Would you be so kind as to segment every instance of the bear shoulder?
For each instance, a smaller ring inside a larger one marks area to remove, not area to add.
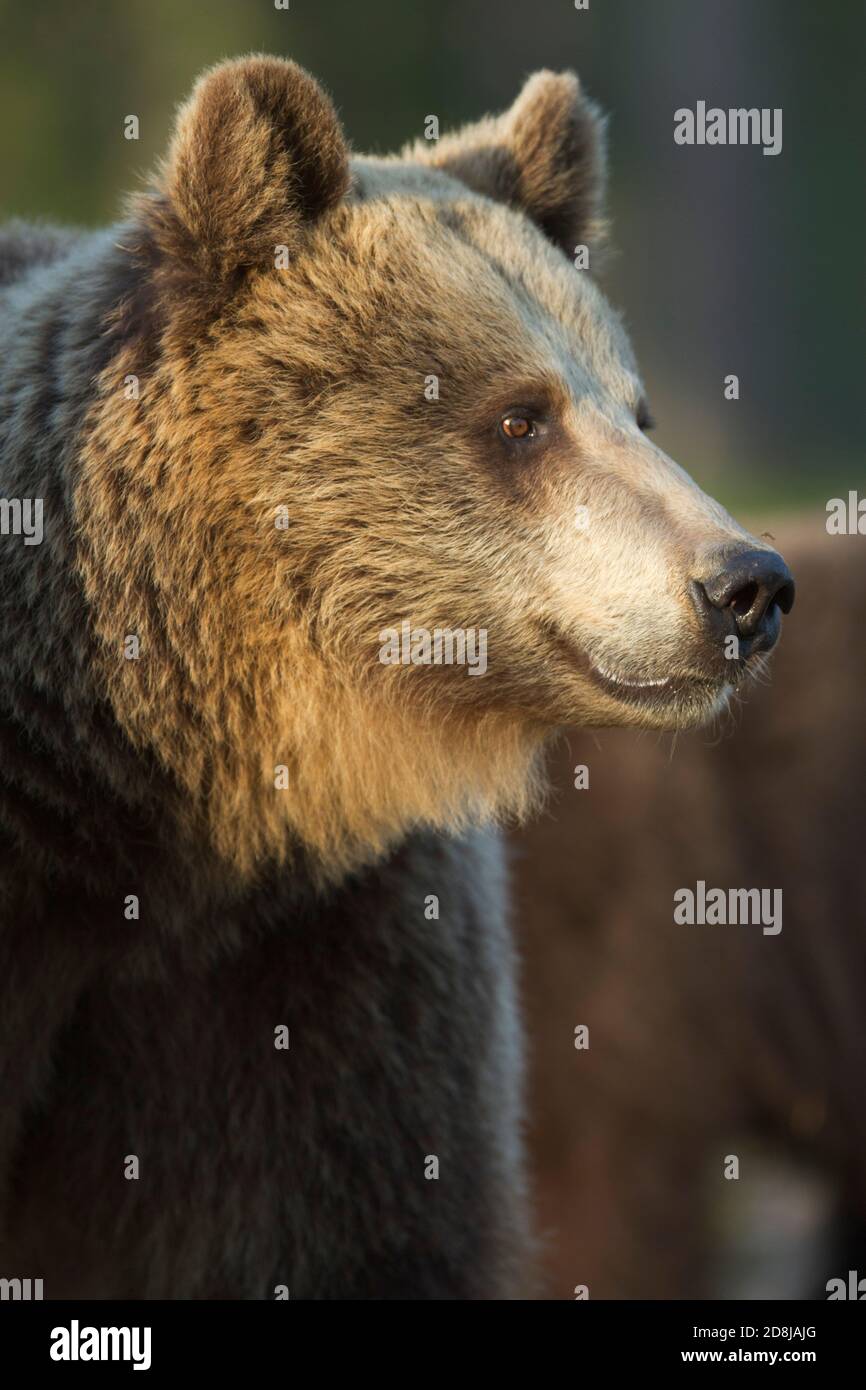
[[[52,264],[66,257],[76,246],[84,235],[80,230],[57,227],[46,224],[15,220],[0,226],[0,286],[9,285],[21,279],[32,270]]]

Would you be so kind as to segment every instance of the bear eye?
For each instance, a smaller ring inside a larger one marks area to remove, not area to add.
[[[523,440],[535,437],[537,430],[536,423],[529,415],[516,411],[511,411],[504,415],[500,423],[500,430],[509,440]]]

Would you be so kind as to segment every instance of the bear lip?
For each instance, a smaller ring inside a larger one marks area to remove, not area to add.
[[[626,675],[591,661],[589,665],[590,676],[598,687],[617,700],[633,704],[666,704],[673,701],[678,697],[691,696],[701,693],[707,697],[720,694],[726,684],[733,690],[732,683],[720,676],[700,675],[696,673],[680,675],[673,674],[666,677],[653,677]]]
[[[701,706],[723,697],[726,701],[741,683],[745,675],[745,664],[726,663],[725,671],[673,673],[663,677],[620,671],[600,662],[554,624],[544,624],[546,635],[553,638],[561,654],[572,668],[576,666],[599,690],[620,704],[654,709],[658,712],[697,700]]]
[[[627,689],[645,689],[651,687],[660,688],[670,685],[675,677],[671,676],[655,679],[640,679],[624,676],[605,668],[600,663],[593,666],[594,673],[600,676],[606,681]]]

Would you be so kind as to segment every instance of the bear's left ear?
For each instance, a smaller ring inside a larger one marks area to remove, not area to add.
[[[529,78],[512,107],[500,116],[480,121],[434,143],[421,139],[406,153],[461,180],[474,191],[520,209],[533,219],[551,240],[572,257],[576,245],[599,245],[604,233],[602,210],[605,180],[605,122],[597,107],[586,97],[575,73],[541,70]]]
[[[161,166],[156,198],[148,204],[145,214],[162,251],[202,274],[213,288],[226,283],[241,268],[273,261],[278,245],[294,250],[305,228],[342,198],[349,184],[348,151],[334,106],[317,82],[296,63],[264,56],[255,56],[221,64],[203,75],[178,115],[170,149]]]

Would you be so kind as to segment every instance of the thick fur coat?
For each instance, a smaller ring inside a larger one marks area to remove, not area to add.
[[[685,586],[701,557],[746,535],[642,434],[641,383],[622,328],[573,252],[599,246],[603,152],[599,118],[572,75],[536,74],[506,115],[390,159],[351,159],[330,99],[296,64],[251,57],[207,73],[182,111],[163,168],[115,228],[86,235],[15,225],[0,236],[0,465],[5,498],[43,499],[43,543],[4,533],[0,547],[0,907],[0,1068],[0,1273],[44,1279],[46,1297],[272,1297],[279,1285],[296,1297],[511,1297],[530,1287],[528,1225],[520,1156],[520,1050],[500,851],[484,825],[527,810],[538,799],[540,750],[565,721],[674,726],[708,717],[728,696]],[[491,633],[490,669],[481,681],[459,666],[382,665],[379,630],[408,620],[425,628],[482,626]],[[621,665],[664,670],[671,699],[627,703]],[[518,444],[496,424],[517,406],[540,423]],[[576,540],[573,512],[588,505],[596,524]]]

